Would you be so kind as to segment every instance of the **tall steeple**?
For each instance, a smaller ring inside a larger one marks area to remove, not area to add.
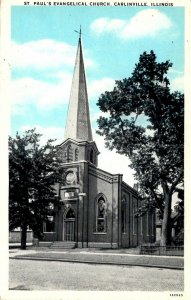
[[[68,113],[67,118],[65,135],[65,139],[69,138],[73,139],[77,141],[88,141],[88,142],[92,141],[92,135],[90,119],[88,100],[86,81],[85,71],[83,57],[82,49],[81,34],[81,28],[80,28],[78,45],[75,64],[73,77],[70,96],[69,103]]]

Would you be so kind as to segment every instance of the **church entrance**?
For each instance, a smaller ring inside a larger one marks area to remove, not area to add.
[[[63,228],[63,240],[66,241],[75,241],[75,214],[72,208],[69,208],[69,209],[66,213],[64,217]]]

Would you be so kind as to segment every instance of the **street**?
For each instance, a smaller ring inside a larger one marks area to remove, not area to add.
[[[82,290],[86,291],[90,290],[95,291],[155,291],[183,291],[183,276],[184,274],[182,270],[177,270],[157,268],[111,265],[101,265],[82,263],[74,263],[54,261],[44,261],[24,260],[10,259],[9,272],[9,289],[14,290]]]

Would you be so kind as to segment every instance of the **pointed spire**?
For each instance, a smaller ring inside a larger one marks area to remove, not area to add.
[[[81,26],[80,24],[80,27],[79,38],[81,42]]]
[[[81,26],[80,26],[78,47],[77,51],[75,64],[73,77],[70,96],[68,112],[66,126],[65,138],[71,138],[78,141],[92,141],[92,134],[90,120],[88,100],[86,81],[85,71],[83,58],[81,38]]]

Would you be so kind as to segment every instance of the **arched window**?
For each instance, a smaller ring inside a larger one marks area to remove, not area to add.
[[[97,199],[96,204],[96,232],[97,232],[101,233],[106,232],[107,228],[106,227],[106,204],[105,200],[103,196],[101,196]]]
[[[69,162],[73,161],[73,151],[71,145],[68,145],[67,150],[67,162]]]
[[[74,219],[75,218],[75,214],[73,209],[71,208],[69,208],[66,213],[65,215],[65,219]]]
[[[68,158],[67,151],[68,150],[65,150],[64,153],[64,162],[67,162],[68,160],[68,159],[67,156]]]
[[[92,148],[90,151],[90,162],[93,163],[94,163],[94,152]]]
[[[77,147],[75,150],[75,161],[78,161],[79,157],[79,149]]]
[[[121,227],[122,233],[126,233],[126,199],[124,196],[121,203]]]
[[[149,235],[149,211],[147,211],[146,216],[146,233],[148,237]]]
[[[142,237],[143,233],[143,216],[141,216],[140,219],[140,234]]]
[[[132,204],[133,208],[132,212],[133,216],[133,235],[137,235],[138,227],[137,229],[138,223],[138,218],[136,212],[137,214],[137,207],[138,209],[137,204],[137,199],[133,197],[133,202]]]
[[[152,236],[156,235],[155,234],[155,213],[156,212],[152,211],[152,215],[150,216],[152,216],[151,221],[152,219],[151,224],[152,227],[151,232]]]
[[[90,150],[88,148],[87,153],[87,159],[89,162],[90,158]]]

